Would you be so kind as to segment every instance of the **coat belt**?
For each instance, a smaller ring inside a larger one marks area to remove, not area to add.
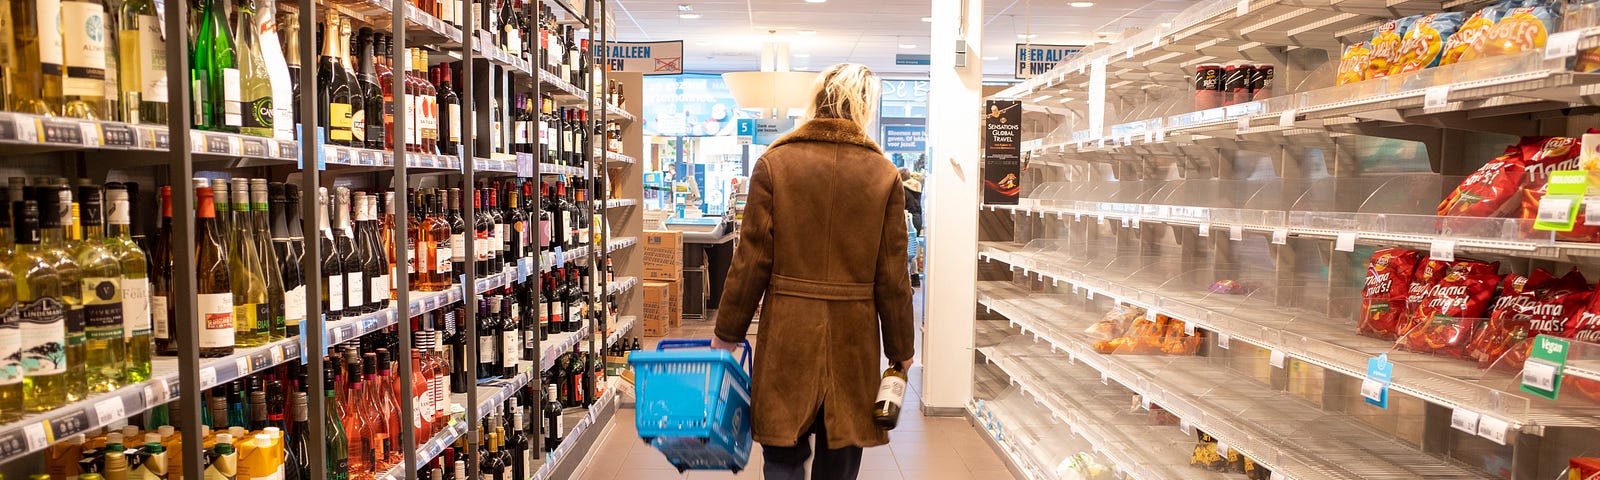
[[[769,285],[772,294],[824,300],[843,301],[853,301],[872,300],[874,296],[874,283],[830,282],[810,280],[774,274]]]

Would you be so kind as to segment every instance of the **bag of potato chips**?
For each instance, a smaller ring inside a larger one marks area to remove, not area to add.
[[[1418,17],[1412,16],[1389,21],[1378,27],[1369,43],[1370,49],[1369,60],[1363,79],[1369,79],[1382,78],[1399,72],[1399,65],[1401,46],[1404,36]]]
[[[1465,14],[1460,12],[1448,12],[1426,15],[1416,20],[1403,38],[1398,57],[1399,72],[1411,72],[1439,65],[1446,40],[1456,33],[1464,20]]]
[[[1485,7],[1464,20],[1455,33],[1450,36],[1444,47],[1444,51],[1439,61],[1439,65],[1448,65],[1458,62],[1471,46],[1478,43],[1499,20],[1510,7],[1508,3],[1500,3]]]
[[[1360,42],[1347,46],[1344,50],[1337,70],[1336,85],[1358,82],[1364,80],[1364,73],[1369,63],[1370,47],[1367,42]]]
[[[1544,6],[1524,6],[1510,10],[1460,57],[1462,61],[1505,55],[1544,48],[1549,34],[1556,31],[1559,19],[1555,8]]]

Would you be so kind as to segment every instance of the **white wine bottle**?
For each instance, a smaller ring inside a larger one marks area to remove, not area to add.
[[[899,416],[901,412],[907,385],[906,373],[902,371],[896,366],[892,366],[884,370],[873,410],[874,422],[877,426],[885,430],[893,430],[897,425]]]

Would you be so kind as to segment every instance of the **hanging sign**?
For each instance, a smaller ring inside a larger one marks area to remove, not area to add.
[[[984,121],[984,141],[985,165],[983,173],[984,185],[984,205],[1017,205],[1019,198],[1020,152],[1022,111],[1018,100],[993,100],[986,102]]]
[[[1015,69],[1014,76],[1018,79],[1027,79],[1044,74],[1059,63],[1077,54],[1084,48],[1080,45],[1054,45],[1022,44],[1015,44]]]
[[[611,71],[634,72],[649,75],[671,75],[683,73],[683,41],[647,42],[607,42],[610,55],[607,61]]]

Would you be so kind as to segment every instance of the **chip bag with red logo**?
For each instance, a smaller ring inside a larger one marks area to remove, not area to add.
[[[1489,263],[1467,259],[1458,259],[1439,274],[1440,278],[1429,288],[1413,313],[1399,331],[1403,337],[1416,326],[1428,324],[1437,316],[1460,318],[1482,318],[1486,313],[1501,277],[1498,273],[1499,262]],[[1459,340],[1463,346],[1470,338],[1470,332]]]
[[[1404,36],[1399,50],[1398,61],[1399,72],[1412,72],[1439,65],[1446,40],[1456,33],[1463,21],[1465,14],[1461,12],[1445,12],[1425,15],[1417,19]]]
[[[1468,345],[1466,353],[1468,358],[1478,361],[1481,368],[1485,368],[1521,338],[1513,335],[1520,331],[1525,334],[1527,326],[1526,319],[1519,316],[1523,308],[1537,302],[1537,289],[1555,278],[1546,271],[1538,268],[1527,277],[1513,273],[1505,275],[1499,295],[1490,310],[1487,323],[1483,326]]]
[[[1416,266],[1421,257],[1421,252],[1399,248],[1389,248],[1376,251],[1367,264],[1367,273],[1362,292],[1362,316],[1358,323],[1358,332],[1363,335],[1393,340],[1398,334],[1398,326],[1406,315],[1407,290],[1412,283],[1412,277],[1416,272]]]
[[[1576,326],[1583,311],[1595,307],[1591,304],[1593,294],[1585,279],[1575,269],[1560,280],[1550,283],[1549,288],[1536,288],[1539,301],[1522,309],[1518,317],[1526,322],[1526,330],[1522,332],[1513,332],[1512,336],[1516,340],[1499,359],[1492,359],[1488,361],[1492,366],[1498,360],[1500,368],[1519,372],[1530,355],[1534,337],[1541,335],[1559,336],[1564,334],[1569,325]],[[1487,366],[1480,360],[1480,367]]]
[[[1362,81],[1365,77],[1365,72],[1370,60],[1370,45],[1366,42],[1358,42],[1358,43],[1346,46],[1341,56],[1340,62],[1336,72],[1336,85],[1342,85]]]
[[[1476,12],[1463,21],[1456,33],[1450,36],[1444,47],[1439,63],[1441,65],[1455,64],[1473,45],[1478,44],[1487,33],[1489,29],[1493,27],[1510,7],[1510,2],[1504,2],[1488,6]]]
[[[1531,155],[1524,176],[1520,218],[1527,219],[1537,219],[1541,201],[1544,197],[1549,179],[1553,172],[1567,170],[1578,170],[1583,168],[1581,160],[1581,140],[1577,138],[1561,137],[1529,137],[1544,139],[1533,146],[1524,146],[1524,155]],[[1577,222],[1569,232],[1553,232],[1558,240],[1577,242],[1593,242],[1600,241],[1600,225],[1588,225],[1584,220],[1587,215],[1587,203],[1580,203],[1578,207]],[[1592,128],[1589,133],[1600,133]]]
[[[1418,17],[1412,16],[1389,21],[1379,26],[1369,42],[1370,52],[1363,79],[1383,78],[1400,72],[1400,57],[1401,45],[1406,34]]]
[[[1549,34],[1555,32],[1558,26],[1558,16],[1555,9],[1545,5],[1517,7],[1511,10],[1483,35],[1479,42],[1462,55],[1461,60],[1466,61],[1503,55],[1544,48]]]
[[[1526,166],[1519,147],[1507,147],[1504,154],[1487,163],[1465,179],[1438,207],[1438,216],[1493,217],[1509,216],[1520,209],[1520,202],[1516,200],[1521,194],[1521,188]]]
[[[1414,273],[1406,294],[1406,307],[1405,314],[1396,320],[1393,332],[1387,339],[1392,339],[1403,333],[1403,329],[1420,308],[1430,289],[1443,277],[1443,273],[1453,262],[1438,260],[1431,258],[1424,258],[1419,263]]]

